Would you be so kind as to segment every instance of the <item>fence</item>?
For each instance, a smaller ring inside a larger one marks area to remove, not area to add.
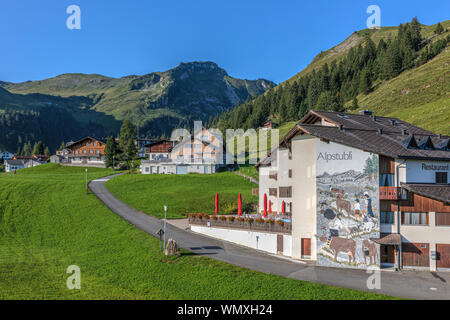
[[[258,222],[255,220],[249,222],[244,219],[244,221],[240,221],[236,218],[232,221],[228,220],[228,216],[226,220],[222,220],[218,219],[216,220],[209,218],[209,219],[204,216],[201,219],[197,216],[189,216],[189,224],[195,225],[199,225],[211,227],[238,229],[257,231],[279,233],[291,234],[292,227],[290,222],[285,222],[283,221],[279,223],[275,220],[273,223],[263,222]]]

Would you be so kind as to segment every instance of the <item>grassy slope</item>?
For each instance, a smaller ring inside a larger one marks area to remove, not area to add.
[[[214,203],[215,193],[219,193],[220,205],[222,209],[233,207],[237,212],[237,205],[238,193],[242,193],[243,206],[251,202],[256,202],[257,198],[251,195],[251,188],[257,186],[239,176],[229,172],[224,172],[211,175],[190,174],[188,175],[124,175],[111,180],[107,184],[107,188],[121,200],[139,210],[157,217],[162,217],[164,204],[168,206],[168,218],[182,218],[186,216],[186,213],[193,213],[202,212],[210,214],[214,214]]]
[[[424,65],[407,71],[401,74],[397,77],[389,81],[384,83],[371,93],[367,95],[360,95],[358,98],[359,105],[371,109],[378,115],[398,117],[403,120],[432,131],[432,132],[450,135],[450,47],[447,47],[444,51]]]
[[[206,258],[185,254],[177,258],[166,259],[159,251],[159,244],[157,240],[129,224],[111,212],[93,195],[84,195],[84,169],[62,167],[55,165],[44,165],[35,168],[18,171],[17,175],[0,174],[0,251],[0,299],[383,299],[389,297],[293,280],[248,270]],[[74,264],[81,268],[81,291],[66,289],[67,267]],[[103,169],[90,169],[90,179],[106,175],[110,171]]]

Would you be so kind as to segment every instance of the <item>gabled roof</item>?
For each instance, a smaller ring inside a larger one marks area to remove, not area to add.
[[[72,141],[67,144],[66,143],[66,148],[69,148],[74,145],[81,142],[86,140],[89,139],[98,141],[104,144],[106,143],[98,139],[90,137],[90,136],[87,137],[85,137],[77,141],[73,142]]]
[[[428,159],[439,160],[450,160],[450,151],[442,148],[436,148],[436,146],[448,143],[448,137],[442,137],[408,123],[399,120],[395,118],[383,117],[376,117],[369,115],[353,114],[332,112],[310,111],[295,127],[290,130],[286,136],[282,139],[281,144],[287,145],[293,137],[299,134],[308,134],[323,139],[367,151],[394,158]],[[332,125],[318,125],[317,123],[323,119]],[[420,148],[420,146],[427,147],[433,146],[433,148]]]
[[[5,163],[9,165],[19,166],[18,165],[24,166],[24,164],[25,164],[23,160],[5,160]]]
[[[445,185],[435,184],[408,183],[401,183],[401,186],[411,192],[430,198],[441,201],[447,204],[450,204],[450,185],[446,184]]]

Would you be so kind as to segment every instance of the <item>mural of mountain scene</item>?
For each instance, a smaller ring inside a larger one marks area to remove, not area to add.
[[[317,264],[324,266],[357,268],[380,267],[380,246],[370,239],[379,238],[378,163],[378,155],[351,148],[336,150],[336,155],[343,155],[331,161],[321,160],[320,155],[329,151],[330,144],[320,143],[318,147],[318,156],[316,181],[317,193]]]
[[[133,75],[120,78],[113,78],[95,74],[65,74],[49,79],[19,83],[0,82],[0,150],[5,149],[13,152],[28,141],[32,143],[41,141],[54,151],[63,142],[87,136],[102,138],[117,134],[124,119],[130,119],[138,128],[139,136],[155,138],[164,135],[169,136],[174,128],[192,127],[194,119],[206,122],[211,118],[234,107],[241,102],[248,101],[274,87],[275,83],[264,79],[252,80],[244,80],[229,76],[226,71],[213,62],[190,62],[181,64],[174,68],[164,72],[155,72],[141,76]]]

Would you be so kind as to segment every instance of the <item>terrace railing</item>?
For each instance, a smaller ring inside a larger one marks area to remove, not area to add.
[[[380,196],[380,200],[396,200],[401,199],[402,195],[401,194],[401,188],[397,187],[390,187],[380,186],[379,188]]]
[[[257,231],[288,234],[291,234],[292,230],[291,222],[282,222],[281,224],[276,222],[272,223],[264,222],[258,222],[255,220],[251,222],[245,221],[238,221],[236,217],[233,221],[227,220],[229,219],[223,220],[218,219],[216,220],[212,219],[208,219],[189,216],[189,224],[196,225],[221,228],[239,229]]]

